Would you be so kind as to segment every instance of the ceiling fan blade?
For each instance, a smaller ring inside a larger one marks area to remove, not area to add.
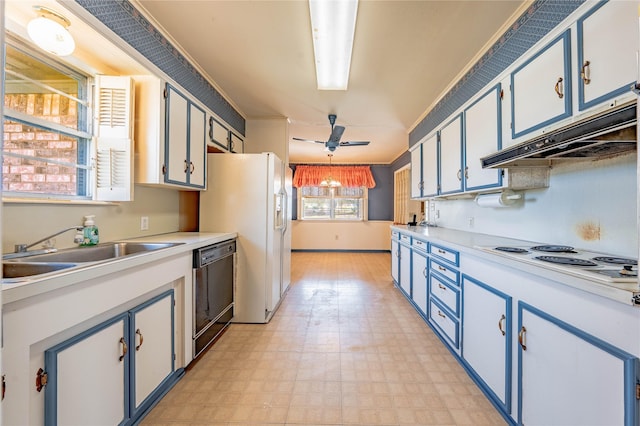
[[[345,130],[346,129],[342,126],[334,126],[333,128],[330,136],[328,142],[334,143],[338,143],[340,140]]]
[[[343,141],[345,142],[340,142],[340,146],[364,146],[369,144],[371,142],[367,141]]]
[[[323,144],[326,142],[322,141],[319,141],[306,139],[293,137],[292,139],[295,140],[299,141],[315,143],[319,143]]]

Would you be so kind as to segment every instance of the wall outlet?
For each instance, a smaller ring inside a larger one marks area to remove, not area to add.
[[[149,228],[149,217],[147,216],[142,216],[140,219],[140,230],[148,230]]]

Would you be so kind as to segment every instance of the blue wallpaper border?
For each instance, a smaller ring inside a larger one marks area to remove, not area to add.
[[[536,0],[473,66],[435,106],[427,115],[409,134],[409,148],[431,132],[452,114],[506,69],[523,54],[540,40],[585,2],[585,0]]]
[[[245,120],[242,116],[177,49],[127,0],[74,0],[80,5],[118,35],[122,39],[183,87],[212,111],[245,137]]]

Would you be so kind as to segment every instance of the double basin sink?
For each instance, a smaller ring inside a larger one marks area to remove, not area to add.
[[[141,254],[172,247],[183,243],[122,242],[110,242],[94,246],[71,248],[43,254],[11,254],[4,257],[2,262],[3,270],[3,280],[18,281],[32,278],[45,274],[49,275],[69,269],[122,258]]]

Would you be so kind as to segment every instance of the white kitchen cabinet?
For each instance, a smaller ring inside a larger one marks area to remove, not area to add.
[[[174,372],[174,338],[173,289],[154,297],[141,305],[100,324],[45,351],[45,370],[48,380],[45,389],[45,424],[88,424],[97,425],[132,424],[149,409],[164,390],[162,385],[169,380]]]
[[[208,121],[209,125],[208,136],[208,145],[228,151],[229,149],[229,139],[230,131],[224,124],[214,117],[210,116]]]
[[[423,185],[424,185],[422,173],[423,163],[422,152],[423,148],[423,144],[419,143],[411,152],[411,186],[410,195],[412,199],[418,199],[423,197]]]
[[[232,131],[230,131],[229,136],[229,150],[234,153],[244,153],[245,149],[244,144],[244,139],[239,135]]]
[[[429,322],[442,339],[456,354],[460,354],[460,312],[460,274],[458,269],[460,256],[458,251],[430,242],[428,246],[429,257],[428,288],[429,311],[428,316]]]
[[[172,293],[158,299],[156,298],[131,310],[131,328],[133,332],[131,336],[132,370],[132,404],[132,417],[138,410],[143,409],[153,401],[153,394],[172,373],[174,368],[173,328],[174,330],[173,301]]]
[[[512,340],[511,297],[481,282],[463,274],[462,279],[463,300],[462,307],[462,358],[472,371],[484,384],[487,388],[493,401],[501,406],[505,412],[511,413],[511,364]]]
[[[537,52],[531,55],[527,61],[511,72],[511,102],[512,108],[511,127],[513,139],[543,128],[564,118],[572,116],[570,50],[570,29],[566,31]]]
[[[518,303],[519,320],[518,327],[519,332],[518,369],[520,376],[518,384],[519,424],[530,425],[621,425],[632,426],[638,424],[637,403],[638,358],[543,311],[523,302]]]
[[[412,262],[411,266],[412,274],[411,284],[412,288],[411,298],[422,314],[426,316],[427,314],[427,283],[428,275],[427,256],[426,252],[427,246],[427,242],[415,239],[413,241],[411,254],[412,258]]]
[[[480,159],[501,149],[502,145],[502,107],[501,109],[503,94],[501,84],[497,84],[464,110],[464,150],[465,154],[464,181],[464,191],[470,191],[502,186],[502,169],[483,169]]]
[[[398,232],[392,232],[391,247],[391,275],[393,280],[396,285],[399,285],[399,258],[400,260],[399,236]]]
[[[201,107],[171,86],[152,76],[135,76],[136,95],[135,120],[135,182],[139,184],[176,187],[182,189],[206,189],[206,182],[205,168],[206,162],[206,113]]]
[[[463,175],[462,158],[462,115],[458,114],[440,130],[440,189],[439,194],[451,194],[463,191],[463,186],[462,179]]]
[[[439,175],[439,152],[440,150],[438,138],[438,134],[436,132],[422,143],[422,173],[423,185],[422,192],[424,197],[436,196],[439,192],[440,184]]]
[[[125,398],[125,390],[128,386],[129,357],[125,355],[129,344],[129,319],[127,314],[122,314],[108,321],[54,347],[45,352],[45,370],[48,380],[45,390],[45,424],[52,425],[84,424],[107,425],[126,423],[129,419],[129,407]],[[100,391],[95,391],[98,386]]]
[[[399,284],[401,288],[407,296],[411,297],[411,236],[401,233],[400,235],[399,254]]]
[[[166,151],[165,164],[166,182],[192,188],[205,189],[206,142],[206,115],[205,111],[168,83],[166,89]]]
[[[578,64],[573,68],[577,71],[579,110],[583,110],[628,92],[629,98],[634,96],[630,89],[637,76],[637,52],[639,48],[638,23],[638,2],[626,1],[606,1],[598,3],[577,21],[578,57]]]

